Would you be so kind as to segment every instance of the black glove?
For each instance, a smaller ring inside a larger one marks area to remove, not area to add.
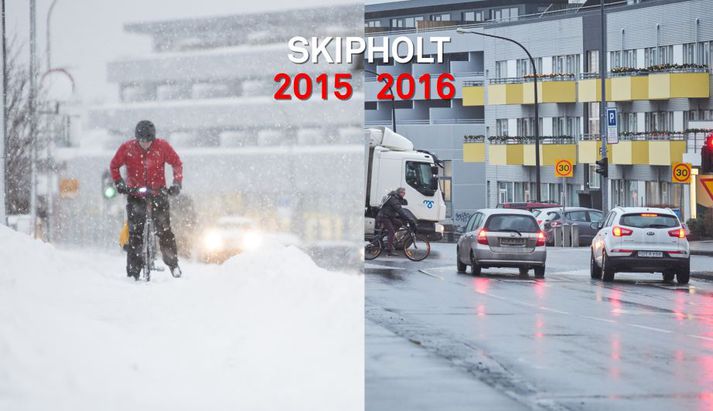
[[[174,182],[170,188],[168,190],[168,194],[171,196],[176,196],[180,193],[181,189],[181,184],[177,182]]]
[[[114,182],[117,192],[121,194],[128,194],[129,191],[123,179],[120,179]]]

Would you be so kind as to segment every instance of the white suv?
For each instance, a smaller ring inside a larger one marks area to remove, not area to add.
[[[676,215],[670,209],[627,207],[617,207],[611,211],[601,223],[591,223],[599,229],[591,244],[591,259],[590,264],[591,278],[612,281],[616,272],[662,272],[664,281],[671,282],[676,277],[678,284],[688,284],[690,275],[690,255],[686,232]]]

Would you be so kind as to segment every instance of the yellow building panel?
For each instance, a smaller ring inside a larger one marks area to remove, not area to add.
[[[577,85],[575,81],[538,81],[538,101],[541,103],[573,103],[577,101]],[[523,84],[523,100],[524,104],[534,104],[534,82],[530,82]]]
[[[485,143],[463,143],[463,162],[485,162]]]
[[[648,76],[625,76],[623,77],[613,77],[611,80],[611,94],[607,94],[611,97],[607,100],[614,101],[623,101],[644,100],[648,99]]]
[[[690,98],[710,98],[710,75],[707,73],[658,73],[649,75],[649,99]]]
[[[610,163],[620,165],[649,165],[649,141],[621,141],[618,143],[613,145]]]
[[[462,89],[463,102],[463,106],[484,106],[485,99],[484,98],[484,86],[467,86]]]
[[[540,144],[540,166],[554,166],[557,160],[566,159],[570,160],[575,164],[577,161],[577,144]],[[536,166],[535,155],[535,144],[528,144],[524,146],[524,158],[523,165],[530,166]]]
[[[522,144],[490,144],[488,154],[488,164],[493,165],[523,165],[524,145]]]
[[[523,84],[519,83],[520,84],[490,84],[488,87],[488,105],[523,104]]]
[[[601,80],[597,79],[586,79],[577,81],[578,95],[578,102],[597,102],[601,101]],[[607,96],[611,96],[611,83],[610,79],[606,79],[606,92]]]
[[[653,141],[649,142],[649,165],[669,166],[677,162],[682,162],[683,155],[686,151],[686,142],[682,140],[676,140],[672,141]]]
[[[579,141],[577,144],[577,158],[579,163],[586,164],[593,164],[597,161],[601,159],[601,141],[589,140],[584,141]],[[612,155],[612,144],[608,144],[607,152],[610,159]]]

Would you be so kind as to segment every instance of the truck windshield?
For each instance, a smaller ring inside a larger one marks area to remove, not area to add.
[[[406,166],[405,177],[407,184],[415,189],[420,193],[426,196],[433,196],[435,193],[438,186],[438,181],[431,164],[426,162],[419,162],[407,161]]]

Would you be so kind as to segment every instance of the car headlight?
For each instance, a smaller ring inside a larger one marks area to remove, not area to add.
[[[263,241],[263,237],[261,233],[257,231],[249,231],[244,234],[242,241],[242,248],[245,250],[254,250],[258,248],[262,245]]]
[[[220,233],[216,231],[209,231],[204,234],[202,241],[204,249],[211,251],[216,251],[223,247],[223,239]]]

